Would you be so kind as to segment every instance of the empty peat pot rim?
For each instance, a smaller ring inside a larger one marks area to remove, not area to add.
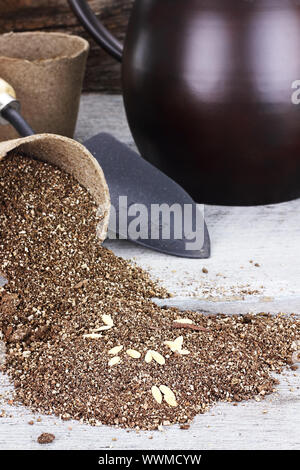
[[[52,61],[56,61],[66,59],[72,59],[88,51],[89,47],[89,43],[84,39],[78,36],[61,33],[49,32],[22,32],[18,33],[10,32],[0,36],[0,60],[6,59],[9,60],[19,60],[26,61],[37,64]]]

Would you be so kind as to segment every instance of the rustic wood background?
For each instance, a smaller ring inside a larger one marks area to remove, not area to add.
[[[99,48],[94,41],[90,39],[79,24],[69,7],[67,0],[0,0],[0,34],[11,31],[19,32],[22,31],[32,31],[37,30],[67,32],[74,34],[78,34],[88,39],[91,46],[84,86],[84,91],[102,91],[115,93],[120,92],[120,65]],[[121,40],[124,38],[133,0],[90,0],[89,3],[95,12],[103,21],[106,26]]]

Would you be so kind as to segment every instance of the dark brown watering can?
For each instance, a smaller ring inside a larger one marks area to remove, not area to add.
[[[217,204],[245,205],[274,203],[300,197],[300,5],[297,0],[135,0],[124,48],[103,26],[83,0],[68,0],[74,11],[97,42],[122,63],[124,99],[129,124],[136,143],[142,156],[153,163],[183,186],[199,202]]]

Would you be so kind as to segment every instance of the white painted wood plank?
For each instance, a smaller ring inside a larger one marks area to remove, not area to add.
[[[189,310],[206,314],[217,314],[222,313],[228,315],[238,315],[250,313],[254,314],[267,313],[274,315],[281,313],[288,315],[293,314],[294,317],[299,318],[299,310],[300,298],[298,297],[293,298],[285,297],[272,301],[266,301],[254,298],[253,300],[214,302],[216,301],[196,299],[191,297],[174,297],[176,298],[164,299],[153,299],[155,303],[159,306],[175,307],[181,310]]]
[[[106,245],[118,254],[126,258],[132,258],[162,282],[174,295],[179,307],[200,305],[209,311],[216,311],[224,306],[230,312],[239,310],[245,312],[261,305],[271,308],[300,312],[300,200],[279,205],[250,208],[206,207],[206,218],[212,241],[212,257],[208,260],[186,260],[163,255],[124,241],[107,241]],[[37,417],[23,407],[10,407],[4,398],[0,398],[0,409],[5,409],[11,417],[0,418],[0,449],[110,449],[214,449],[300,449],[300,385],[298,372],[288,372],[278,378],[281,382],[276,393],[259,403],[255,401],[239,404],[236,408],[229,404],[219,404],[212,408],[211,412],[197,417],[189,430],[184,431],[175,426],[166,429],[162,432],[129,432],[107,427],[93,427],[74,422],[63,422],[56,418],[43,416],[40,423],[36,422]],[[121,96],[83,95],[77,130],[77,138],[84,140],[101,131],[110,132],[125,143],[134,146],[125,118]],[[41,432],[53,432],[56,436],[54,443],[43,447],[35,442]],[[7,378],[0,374],[0,394],[6,394],[11,390]],[[204,265],[208,270],[208,275],[201,272]],[[28,423],[30,419],[36,420],[32,427]],[[257,291],[253,294],[248,294],[244,291]],[[260,264],[257,268],[250,260]]]

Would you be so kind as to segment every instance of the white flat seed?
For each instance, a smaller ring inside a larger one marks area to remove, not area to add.
[[[180,318],[173,321],[176,323],[188,324],[192,324],[194,323],[191,319],[185,318]]]
[[[108,361],[108,365],[111,367],[119,363],[121,359],[119,356],[115,356]]]
[[[183,342],[183,336],[180,336],[173,341],[165,341],[164,344],[168,346],[171,350],[173,352],[180,352]]]
[[[121,346],[117,346],[113,348],[108,351],[108,354],[113,355],[115,355],[119,353],[123,348],[122,344]]]
[[[103,314],[101,318],[102,318],[102,320],[105,324],[106,325],[112,327],[114,325],[113,320],[111,316],[112,315]]]
[[[94,333],[101,331],[105,331],[111,329],[112,327],[113,326],[104,325],[106,326],[102,326],[98,328],[93,330]]]
[[[102,335],[100,334],[92,333],[90,334],[85,334],[84,333],[83,338],[92,339],[97,339],[102,337]]]
[[[157,403],[161,404],[162,402],[162,396],[161,392],[157,386],[152,386],[152,387],[151,391],[153,396]]]
[[[171,389],[168,387],[164,385],[160,385],[159,387],[161,392],[165,395],[165,394],[169,394],[170,396],[172,393],[175,399],[175,396]]]
[[[174,392],[168,387],[164,385],[160,385],[160,391],[163,393],[165,401],[171,406],[175,406],[174,407],[178,406]]]
[[[180,349],[178,352],[179,354],[184,355],[189,355],[190,353],[191,352],[185,349]]]
[[[177,337],[174,341],[175,347],[176,345],[177,350],[181,349],[183,344],[183,336],[181,336]]]
[[[163,365],[165,364],[165,359],[161,354],[156,351],[152,351],[151,349],[151,353],[152,357],[158,364]]]
[[[135,359],[137,359],[141,357],[141,353],[133,349],[128,349],[126,352],[129,356]]]
[[[178,348],[176,344],[174,343],[176,342],[170,341],[165,341],[164,344],[168,346],[171,350],[173,352],[179,351],[178,350]]]
[[[145,356],[145,361],[146,363],[150,363],[152,360],[152,353],[149,349],[149,352],[148,350]]]
[[[165,401],[169,404],[167,405],[169,405],[173,407],[177,407],[178,405],[175,398],[173,398],[173,396],[166,394],[164,396]]]

